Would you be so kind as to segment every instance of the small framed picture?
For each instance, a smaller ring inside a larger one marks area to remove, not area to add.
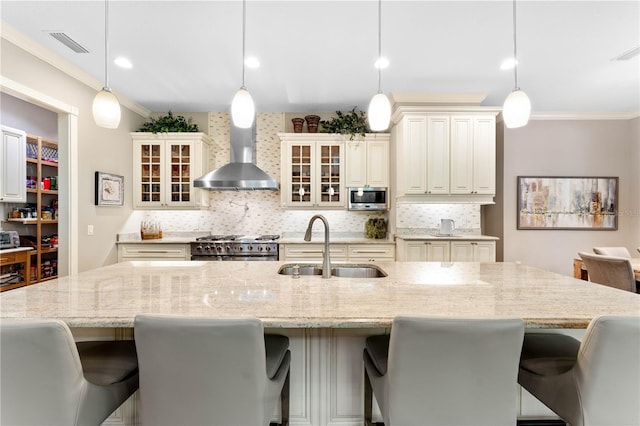
[[[124,203],[124,180],[123,176],[95,171],[95,205],[102,206],[122,206]]]

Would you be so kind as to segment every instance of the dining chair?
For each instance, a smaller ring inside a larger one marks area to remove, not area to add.
[[[524,332],[524,322],[520,319],[461,319],[397,317],[393,321],[390,335],[372,336],[366,339],[364,354],[364,382],[365,392],[364,409],[365,425],[372,425],[372,394],[376,399],[386,426],[467,425],[480,426],[515,425],[517,414],[517,373]]]
[[[629,258],[631,258],[631,254],[626,247],[594,247],[592,251],[596,254],[610,256]]]
[[[545,333],[525,333],[519,371],[518,381],[523,387],[572,426],[640,426],[640,329],[640,317],[602,316],[591,321],[582,342],[566,335]]]
[[[99,425],[138,389],[138,372],[135,345],[133,341],[109,341],[75,342],[67,324],[58,320],[21,320],[3,319],[0,323],[0,425]]]
[[[583,261],[588,273],[590,281],[596,283],[636,293],[636,284],[635,275],[630,260],[627,258],[601,255],[582,252],[578,253]]]
[[[140,416],[142,425],[181,425],[268,426],[280,399],[281,406],[281,425],[287,425],[289,418],[289,372],[290,360],[289,341],[286,336],[264,334],[262,322],[257,319],[225,319],[182,317],[173,315],[137,315],[134,322],[135,339],[138,351],[140,371]]]

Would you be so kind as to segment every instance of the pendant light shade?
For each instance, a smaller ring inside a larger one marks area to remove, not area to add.
[[[514,79],[515,87],[513,91],[509,94],[504,103],[502,112],[505,125],[508,128],[516,128],[525,126],[528,123],[531,111],[531,103],[528,96],[518,87],[517,69],[518,67],[517,52],[516,29],[516,0],[513,0],[513,39],[514,53],[513,57],[514,63]]]
[[[252,126],[255,114],[255,106],[252,98],[245,86],[245,49],[246,27],[246,0],[243,0],[242,34],[242,85],[233,98],[231,106],[231,116],[233,124],[237,127],[242,128],[249,128]]]
[[[94,120],[97,125],[105,128],[114,129],[118,127],[121,117],[121,110],[120,105],[115,95],[110,91],[108,87],[104,87],[101,91],[97,93],[94,99],[92,108]]]
[[[503,117],[506,127],[511,128],[516,128],[526,126],[529,120],[531,109],[531,104],[528,96],[521,90],[518,89],[511,92],[506,99],[503,106]]]
[[[232,101],[231,108],[231,114],[233,123],[236,127],[243,128],[249,128],[252,126],[255,114],[255,108],[253,100],[249,92],[244,88],[237,91]]]
[[[105,128],[114,129],[118,127],[121,119],[121,111],[119,103],[115,95],[112,93],[108,83],[108,0],[105,0],[105,84],[101,91],[97,93],[93,101],[92,110],[95,123],[99,126]]]
[[[378,65],[378,91],[376,95],[374,95],[369,104],[368,111],[368,116],[369,126],[372,131],[383,131],[389,128],[391,113],[391,106],[388,98],[381,90],[381,71],[382,67]],[[381,61],[381,0],[378,0],[378,61]]]
[[[377,93],[370,101],[368,109],[368,117],[370,129],[373,131],[385,131],[389,126],[391,114],[391,105],[387,96],[383,93]]]

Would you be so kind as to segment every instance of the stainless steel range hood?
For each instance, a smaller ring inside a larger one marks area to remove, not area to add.
[[[195,187],[217,191],[234,190],[278,190],[278,183],[255,164],[256,152],[256,120],[250,129],[242,129],[230,124],[230,163],[208,173],[194,180]]]

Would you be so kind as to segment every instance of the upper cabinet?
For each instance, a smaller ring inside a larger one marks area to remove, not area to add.
[[[397,171],[396,175],[399,201],[420,202],[443,202],[447,203],[464,202],[492,203],[495,192],[496,118],[497,112],[493,110],[484,111],[479,107],[472,111],[443,112],[435,110],[400,112],[396,114],[392,136],[394,141]]]
[[[346,141],[346,187],[389,187],[389,134],[367,134],[365,138],[350,141]]]
[[[281,201],[283,206],[290,207],[302,207],[345,208],[347,199],[344,179],[345,173],[345,141],[340,135],[318,134],[280,133],[281,143]]]
[[[134,208],[143,209],[147,208],[158,209],[196,208],[208,206],[208,195],[207,191],[193,187],[193,180],[208,172],[209,154],[212,145],[210,137],[203,133],[157,133],[133,132],[131,136],[133,141]]]
[[[15,129],[5,126],[1,126],[2,138],[0,142],[0,202],[26,202],[26,133],[21,130]]]

